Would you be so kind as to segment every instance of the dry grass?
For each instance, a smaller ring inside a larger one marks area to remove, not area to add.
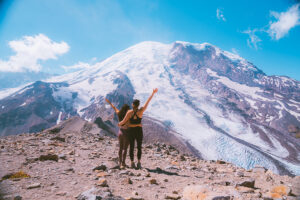
[[[19,172],[7,174],[8,175],[3,176],[1,180],[11,179],[22,178],[31,178],[29,177],[31,176],[26,173],[22,171],[19,171]]]

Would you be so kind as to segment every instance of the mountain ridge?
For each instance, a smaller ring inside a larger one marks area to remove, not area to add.
[[[177,42],[170,44],[163,44],[156,42],[144,42],[128,48],[94,65],[92,69],[80,71],[47,80],[53,97],[60,105],[60,111],[55,114],[57,121],[66,120],[69,116],[78,115],[87,120],[92,121],[99,117],[105,122],[116,126],[116,118],[109,117],[114,113],[105,104],[104,100],[105,96],[111,98],[113,103],[120,106],[122,102],[130,104],[133,98],[137,98],[145,102],[152,88],[159,88],[159,93],[153,100],[145,114],[165,124],[181,135],[182,139],[198,150],[204,159],[223,159],[249,169],[256,165],[261,165],[278,173],[289,174],[299,174],[300,152],[299,140],[291,136],[287,128],[291,125],[300,128],[300,83],[292,79],[269,77],[251,63],[241,58],[235,57],[209,44],[201,44],[194,46],[190,43]],[[62,82],[68,85],[59,87],[50,86],[51,84]],[[3,102],[3,98],[0,102],[0,109]]]

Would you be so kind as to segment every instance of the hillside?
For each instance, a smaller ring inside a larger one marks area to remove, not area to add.
[[[2,180],[0,184],[2,199],[8,200],[12,199],[37,200],[62,200],[69,199],[86,200],[105,199],[116,200],[129,199],[133,200],[174,199],[196,200],[203,199],[300,199],[300,177],[279,176],[270,170],[258,166],[250,170],[244,169],[223,161],[204,160],[182,153],[185,149],[184,145],[176,144],[172,146],[161,142],[149,143],[144,144],[142,161],[143,169],[139,170],[129,168],[122,170],[117,168],[117,160],[118,142],[115,136],[100,128],[95,124],[83,120],[76,116],[54,127],[35,134],[24,134],[0,137],[0,160],[1,164],[0,173]],[[129,164],[129,158],[126,163]],[[180,152],[177,148],[181,148]]]
[[[51,127],[73,116],[78,116],[93,123],[97,118],[112,132],[116,130],[116,117],[112,117],[112,109],[104,102],[104,98],[108,98],[118,107],[125,103],[130,105],[134,97],[144,103],[150,94],[153,88],[159,88],[159,92],[154,98],[145,114],[148,120],[144,127],[159,136],[162,130],[170,135],[176,136],[180,141],[190,147],[196,157],[208,160],[216,160],[221,159],[247,169],[259,165],[282,175],[300,175],[300,141],[295,137],[300,126],[300,82],[290,78],[281,76],[268,76],[256,66],[243,58],[207,43],[197,44],[179,41],[169,44],[164,44],[156,42],[143,42],[128,48],[94,65],[89,69],[80,71],[28,85],[20,90],[1,95],[0,104],[0,135],[9,135],[27,132],[38,132]]]

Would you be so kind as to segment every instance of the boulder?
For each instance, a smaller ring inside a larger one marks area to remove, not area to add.
[[[195,185],[191,186],[188,186],[184,188],[183,195],[183,199],[186,200],[227,200],[231,199],[231,197],[239,198],[241,197],[239,193],[236,191],[234,187],[230,186],[225,186],[215,187],[213,188],[208,186],[200,185]]]

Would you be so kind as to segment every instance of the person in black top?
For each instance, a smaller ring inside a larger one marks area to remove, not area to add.
[[[142,122],[141,124],[143,114],[147,108],[149,103],[154,95],[158,90],[159,89],[155,88],[150,96],[144,105],[144,106],[139,109],[140,101],[136,99],[133,101],[132,105],[133,109],[128,111],[127,111],[126,115],[122,121],[117,125],[122,126],[125,124],[129,121],[128,127],[129,127],[127,131],[129,140],[130,150],[131,167],[135,169],[134,156],[134,151],[135,139],[137,142],[137,156],[138,160],[137,164],[137,168],[141,169],[141,163],[142,147],[143,135]]]

